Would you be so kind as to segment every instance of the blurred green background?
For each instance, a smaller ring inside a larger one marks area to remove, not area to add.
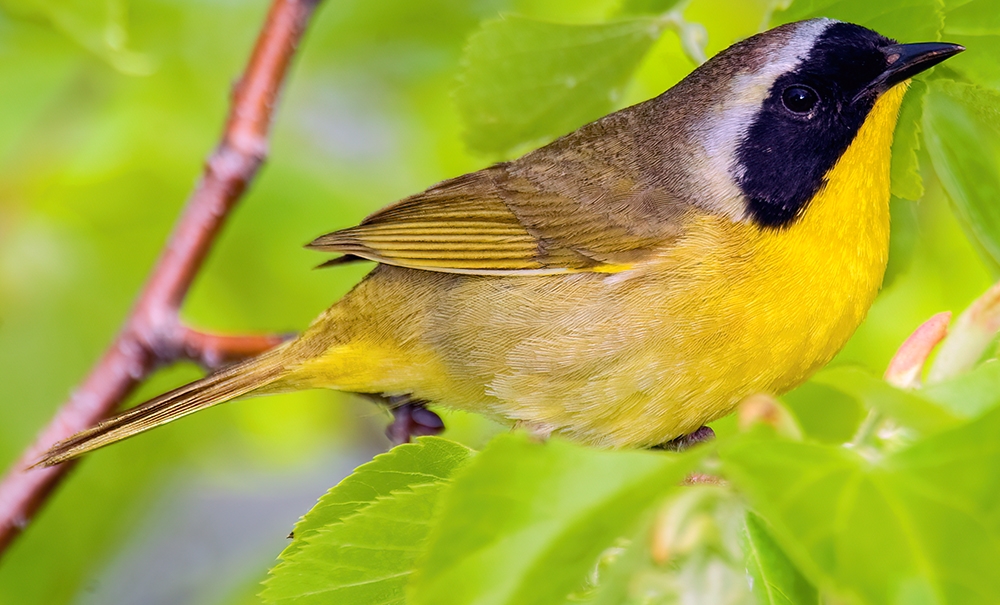
[[[0,464],[6,468],[60,406],[115,335],[221,130],[231,84],[241,70],[267,9],[266,1],[0,0]],[[453,95],[465,41],[481,20],[507,13],[580,24],[606,18],[618,8],[619,0],[348,0],[321,5],[294,67],[278,111],[269,161],[234,215],[190,294],[182,316],[196,327],[238,332],[299,330],[361,277],[370,265],[311,271],[324,258],[300,246],[323,232],[353,224],[377,208],[438,181],[503,158],[469,152]],[[330,393],[313,392],[256,399],[219,408],[87,457],[0,563],[0,603],[251,603],[294,521],[349,470],[389,445],[381,433],[389,415],[368,403]],[[840,357],[880,373],[900,342],[932,312],[962,309],[995,280],[997,268],[969,242],[931,170],[923,170],[926,193],[920,202],[895,200],[892,265],[886,286],[868,319]],[[771,0],[692,0],[683,17],[706,27],[708,55],[761,29],[770,19]],[[629,105],[660,93],[695,67],[678,36],[668,32],[644,58],[616,105]],[[856,427],[829,407],[858,405],[848,398],[823,397],[819,385],[807,385],[786,399],[810,435],[843,441]],[[450,415],[448,435],[477,447],[497,429],[478,419]],[[200,375],[193,365],[160,370],[134,397],[137,401]]]

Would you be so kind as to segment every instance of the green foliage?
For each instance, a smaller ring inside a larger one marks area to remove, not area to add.
[[[456,92],[456,102],[466,126],[466,141],[475,150],[501,154],[540,138],[561,135],[605,114],[622,98],[622,88],[661,32],[662,24],[653,18],[642,18],[591,25],[556,24],[512,16],[499,20],[486,22],[470,40],[465,55],[461,85]]]
[[[993,469],[1000,463],[1000,449],[993,438],[1000,429],[1000,409],[968,424],[926,439],[904,450],[872,462],[847,449],[784,441],[760,432],[719,445],[725,473],[774,530],[775,538],[810,577],[835,592],[862,603],[996,603],[1000,597],[1000,578],[990,570],[1000,557],[1000,526],[995,503],[1000,494],[1000,484]]]
[[[379,498],[358,514],[332,526],[322,528],[305,540],[299,550],[274,569],[261,596],[265,603],[312,604],[332,603],[401,604],[405,602],[405,588],[430,527],[430,518],[444,485],[440,482],[415,485],[408,491]]]
[[[820,602],[817,589],[808,582],[780,548],[768,532],[764,521],[756,514],[751,512],[746,515],[746,537],[747,570],[753,581],[751,587],[759,605],[811,605]]]
[[[1000,13],[994,0],[946,0],[946,17],[943,35],[947,40],[964,45],[971,49],[995,49],[1000,42]],[[976,83],[994,88],[1000,87],[1000,65],[991,52],[973,52],[957,58],[949,68],[955,70]]]
[[[681,3],[681,0],[622,0],[620,10],[621,14],[661,14],[674,9]]]
[[[908,391],[896,388],[861,368],[855,367],[839,367],[823,371],[814,378],[815,382],[828,385],[861,401],[865,408],[878,411],[921,433],[928,434],[953,426],[958,422],[958,418],[948,410],[923,398],[920,392]]]
[[[430,527],[430,521],[439,496],[453,472],[469,458],[471,450],[453,442],[426,436],[414,444],[402,445],[362,466],[324,496],[296,526],[293,543],[280,555],[283,561],[273,569],[261,596],[266,603],[355,603],[380,604],[403,603],[406,584]]]
[[[940,39],[943,23],[943,13],[939,0],[900,0],[889,2],[872,2],[865,0],[797,0],[790,3],[787,10],[775,16],[782,22],[788,22],[817,17],[825,17],[860,24],[873,29],[887,36],[903,41],[934,41]]]
[[[86,0],[1,0],[0,8],[19,16],[44,20],[85,49],[104,60],[121,72],[132,75],[148,75],[152,69],[150,58],[129,50],[126,17],[128,0],[109,0],[105,2],[90,2]]]
[[[295,540],[282,554],[283,559],[295,551],[312,533],[340,522],[381,498],[389,497],[396,492],[427,483],[437,484],[447,480],[470,456],[470,449],[455,443],[434,437],[425,437],[412,444],[402,445],[374,458],[372,462],[360,466],[349,476],[323,496],[307,515],[297,523],[293,533]]]
[[[495,439],[460,475],[441,503],[440,518],[432,533],[425,558],[413,582],[410,602],[417,604],[491,603],[496,604],[545,604],[558,601],[582,583],[587,571],[595,565],[598,555],[617,537],[631,531],[639,515],[677,485],[698,458],[650,452],[601,452],[557,442],[537,445],[520,435]]]
[[[932,383],[918,392],[920,396],[935,403],[959,417],[970,418],[975,417],[997,406],[1000,402],[1000,364],[994,358],[968,372],[939,383]]]
[[[919,153],[922,137],[920,126],[924,100],[928,88],[923,81],[917,80],[912,83],[901,108],[898,124],[893,143],[892,152],[891,183],[893,196],[908,200],[918,200],[924,195],[924,187],[919,164]]]
[[[936,171],[945,189],[957,207],[966,227],[994,260],[1000,262],[1000,205],[996,204],[1000,196],[1000,92],[968,84],[943,81],[933,83],[927,96],[924,123],[929,143],[929,153]]]

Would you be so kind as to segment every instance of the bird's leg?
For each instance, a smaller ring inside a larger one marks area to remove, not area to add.
[[[414,436],[436,435],[444,431],[444,423],[438,415],[425,407],[425,402],[410,399],[405,396],[394,396],[386,398],[394,419],[386,429],[386,435],[394,445],[406,443]]]
[[[669,451],[679,452],[684,451],[698,444],[709,441],[715,438],[715,433],[709,426],[703,426],[689,434],[684,435],[662,444],[655,447],[655,449],[661,449]]]

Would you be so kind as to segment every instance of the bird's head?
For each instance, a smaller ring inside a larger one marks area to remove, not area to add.
[[[884,127],[892,129],[908,79],[965,49],[958,45],[938,42],[902,44],[864,27],[828,19],[814,19],[784,25],[739,42],[712,58],[667,94],[674,103],[691,103],[698,109],[687,122],[687,140],[697,142],[692,150],[701,161],[703,182],[716,190],[701,199],[723,200],[721,211],[753,221],[764,227],[780,227],[793,223],[824,183],[824,178],[852,143],[865,121],[878,110],[893,114]],[[888,162],[888,148],[883,154]]]

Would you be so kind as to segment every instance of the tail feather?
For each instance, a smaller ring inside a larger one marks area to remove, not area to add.
[[[178,388],[114,416],[55,445],[43,457],[35,466],[53,466],[100,448],[212,406],[229,401],[274,383],[287,373],[283,352],[286,347],[280,347],[256,357],[223,369],[204,378]]]

